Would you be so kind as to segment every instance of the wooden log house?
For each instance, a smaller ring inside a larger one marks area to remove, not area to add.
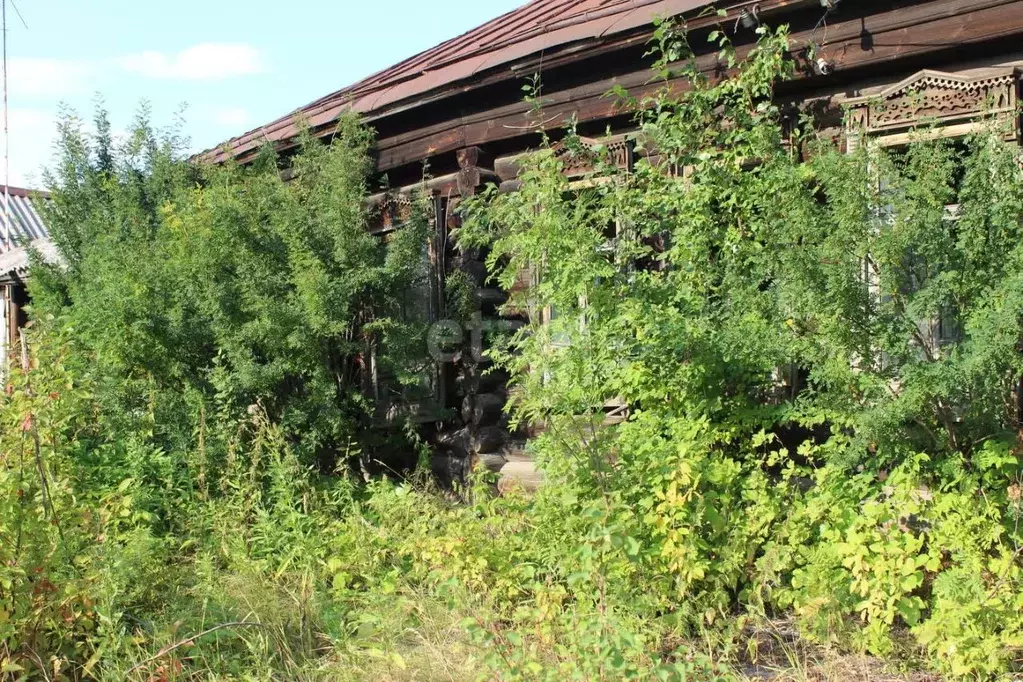
[[[543,85],[543,123],[551,130],[576,119],[580,134],[598,137],[612,130],[617,162],[626,169],[634,162],[627,138],[633,118],[605,93],[619,85],[639,97],[652,93],[650,59],[644,57],[658,17],[684,18],[700,65],[710,74],[718,68],[717,57],[706,37],[713,30],[726,30],[741,54],[754,44],[756,22],[791,27],[791,53],[800,65],[799,77],[779,87],[779,97],[813,112],[851,147],[865,134],[882,144],[903,144],[914,125],[937,122],[942,135],[961,136],[975,129],[982,117],[993,113],[1005,119],[1009,137],[1019,139],[1018,101],[1023,63],[1023,0],[727,0],[715,6],[726,13],[721,18],[699,0],[534,0],[512,12],[232,140],[205,155],[209,161],[251,160],[267,141],[286,154],[295,147],[300,121],[306,121],[315,136],[331,136],[340,112],[353,108],[377,131],[376,170],[396,190],[373,198],[381,206],[379,230],[383,232],[400,219],[403,189],[421,185],[424,163],[429,163],[436,216],[430,254],[438,293],[452,270],[463,270],[482,288],[479,299],[482,318],[494,320],[505,293],[488,288],[480,254],[453,249],[448,234],[458,226],[457,203],[488,182],[515,190],[518,156],[537,145],[535,113],[521,91],[527,78],[539,72]],[[457,477],[476,461],[531,484],[536,479],[522,447],[522,435],[509,432],[504,414],[507,376],[481,373],[482,365],[471,358],[437,368],[436,401],[460,416],[441,424],[436,436],[438,469]],[[443,318],[443,296],[434,292],[431,315]],[[687,83],[673,80],[672,87],[685,88]]]

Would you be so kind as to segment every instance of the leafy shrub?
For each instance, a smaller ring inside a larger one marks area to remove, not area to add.
[[[989,679],[1017,669],[1023,637],[1018,421],[1011,395],[1020,375],[1023,185],[1018,150],[985,133],[959,144],[921,140],[898,152],[863,145],[851,155],[816,137],[809,120],[793,127],[773,103],[774,85],[791,73],[784,31],[761,30],[760,45],[741,63],[722,36],[712,35],[733,75],[710,82],[688,64],[684,35],[668,22],[658,28],[658,75],[681,66],[693,87],[637,102],[641,162],[624,174],[569,131],[564,146],[598,165],[592,182],[571,186],[549,142],[526,163],[519,193],[486,192],[470,203],[460,243],[488,246],[497,279],[508,286],[528,268],[539,278],[523,305],[555,313],[520,330],[492,353],[517,381],[512,419],[545,427],[531,446],[548,479],[534,498],[489,496],[481,479],[459,503],[439,493],[423,475],[365,482],[341,463],[376,449],[380,416],[361,390],[357,364],[371,353],[411,384],[422,367],[420,322],[404,314],[405,291],[420,284],[426,220],[419,211],[386,247],[364,230],[369,134],[348,118],[327,148],[304,139],[286,183],[272,154],[247,167],[200,168],[182,160],[175,134],[151,132],[143,116],[126,146],[114,145],[103,114],[91,139],[72,118],[64,122],[50,218],[65,267],[37,266],[26,364],[13,367],[0,400],[0,679],[416,679],[428,669],[447,679],[724,680],[760,619],[793,616],[806,640],[888,656],[918,657],[952,676]],[[959,342],[934,343],[933,319],[947,319]],[[629,406],[624,423],[606,425],[605,405]],[[452,289],[452,303],[468,303],[465,281]]]
[[[172,131],[154,132],[143,112],[125,145],[112,142],[104,111],[98,112],[97,136],[87,135],[73,115],[62,120],[59,163],[48,178],[53,198],[46,216],[63,261],[60,267],[40,268],[32,287],[37,315],[52,315],[77,341],[77,373],[92,377],[108,418],[130,429],[144,423],[158,447],[187,450],[201,428],[208,457],[224,456],[229,435],[208,430],[218,419],[236,420],[259,402],[293,436],[301,435],[300,447],[306,457],[315,456],[328,469],[365,434],[375,407],[365,400],[358,367],[375,351],[378,362],[409,382],[427,357],[423,324],[404,314],[405,291],[424,286],[425,213],[416,210],[388,246],[369,233],[365,206],[371,135],[353,119],[345,118],[330,147],[306,137],[298,154],[290,160],[290,180],[283,179],[274,155],[267,153],[250,167],[196,165],[182,159],[183,141]]]
[[[792,609],[808,636],[883,655],[893,654],[907,628],[940,666],[952,674],[994,675],[1016,665],[1021,622],[1010,606],[1020,598],[1018,419],[1013,397],[1022,374],[1019,272],[1023,184],[1019,148],[1002,141],[996,128],[960,143],[921,139],[898,151],[866,143],[848,154],[814,133],[811,119],[797,124],[774,103],[774,83],[791,73],[784,31],[761,30],[760,43],[741,66],[724,36],[713,35],[735,77],[710,80],[688,61],[684,34],[667,22],[659,28],[662,76],[679,60],[691,87],[680,94],[668,88],[637,104],[639,162],[626,174],[569,132],[561,146],[596,165],[590,183],[571,185],[550,141],[525,164],[518,193],[486,192],[469,204],[461,243],[489,246],[497,280],[508,288],[527,269],[540,283],[509,305],[556,311],[520,330],[492,355],[517,377],[515,416],[546,428],[533,449],[564,497],[539,499],[536,514],[589,518],[592,534],[608,536],[634,566],[615,568],[613,593],[630,596],[632,607],[651,616],[669,613],[691,635],[740,611],[771,616]],[[629,405],[631,418],[617,427],[604,426],[605,404]],[[938,320],[952,339],[938,339]]]

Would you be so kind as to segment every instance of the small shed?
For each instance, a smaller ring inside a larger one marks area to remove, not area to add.
[[[27,321],[25,307],[30,300],[26,285],[31,251],[37,251],[47,258],[53,258],[56,252],[40,210],[41,204],[48,200],[48,193],[0,185],[0,265],[0,346],[4,367],[11,348],[18,340],[19,331]]]

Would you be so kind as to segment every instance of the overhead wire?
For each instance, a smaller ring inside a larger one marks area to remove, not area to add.
[[[16,0],[10,0],[11,5],[18,17],[25,29],[27,30],[29,27],[15,1]]]
[[[812,50],[816,51],[823,48],[827,43],[827,37],[828,31],[827,18],[837,7],[837,3],[826,6],[824,12],[811,32],[808,43]],[[822,40],[818,43],[816,38],[818,32],[823,25],[824,32]]]

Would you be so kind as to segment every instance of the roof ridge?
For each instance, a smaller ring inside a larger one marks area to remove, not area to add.
[[[429,66],[439,68],[450,63],[498,49],[510,40],[519,38],[523,34],[515,33],[521,25],[530,23],[526,10],[535,5],[552,5],[544,11],[543,17],[555,14],[562,6],[583,3],[587,0],[532,0],[526,4],[518,7],[457,36],[450,38],[387,69],[362,79],[323,98],[328,101],[342,94],[356,95],[375,91],[417,77],[422,72],[409,72],[402,77],[391,80],[381,80],[369,86],[370,82],[388,73],[399,72],[434,56],[439,56],[446,51],[449,53],[444,59],[440,59]],[[502,22],[514,18],[515,22],[510,26],[502,26],[510,37],[497,43],[493,43],[484,48],[471,50],[467,53],[452,57],[448,48],[454,47],[461,39],[471,36],[482,38],[492,35]]]
[[[276,120],[269,125],[326,104],[332,104],[344,99],[368,95],[419,77],[423,72],[409,72],[400,77],[385,80],[381,77],[426,60],[435,53],[465,37],[476,34],[505,19],[520,13],[534,5],[547,4],[552,5],[539,19],[534,26],[521,32],[513,32],[520,26],[529,21],[523,17],[501,41],[489,44],[484,48],[472,50],[454,57],[449,56],[428,65],[433,69],[438,69],[453,63],[499,50],[503,47],[535,37],[551,30],[570,26],[580,17],[587,21],[629,11],[645,5],[657,3],[661,0],[604,0],[601,4],[601,11],[593,13],[589,10],[562,17],[550,23],[539,23],[567,6],[584,4],[587,0],[531,0],[530,2],[455,37],[448,39],[434,47],[419,53],[389,68],[379,71],[352,84],[322,97]],[[614,7],[616,11],[606,12]],[[488,30],[486,36],[494,31]]]
[[[412,55],[397,63],[372,73],[354,83],[337,90],[295,110],[282,119],[331,100],[340,94],[350,92],[354,94],[355,90],[361,84],[414,64],[423,57],[441,48],[520,12],[531,5],[548,2],[553,0],[530,0],[526,4],[519,6],[462,33],[447,39],[438,44]],[[577,2],[582,0],[567,0],[571,2]]]
[[[10,196],[22,198],[30,198],[37,195],[45,198],[49,198],[49,193],[44,190],[35,190],[35,189],[19,187],[11,185],[7,185],[6,188]],[[0,185],[0,196],[3,195],[5,187],[1,182]]]

